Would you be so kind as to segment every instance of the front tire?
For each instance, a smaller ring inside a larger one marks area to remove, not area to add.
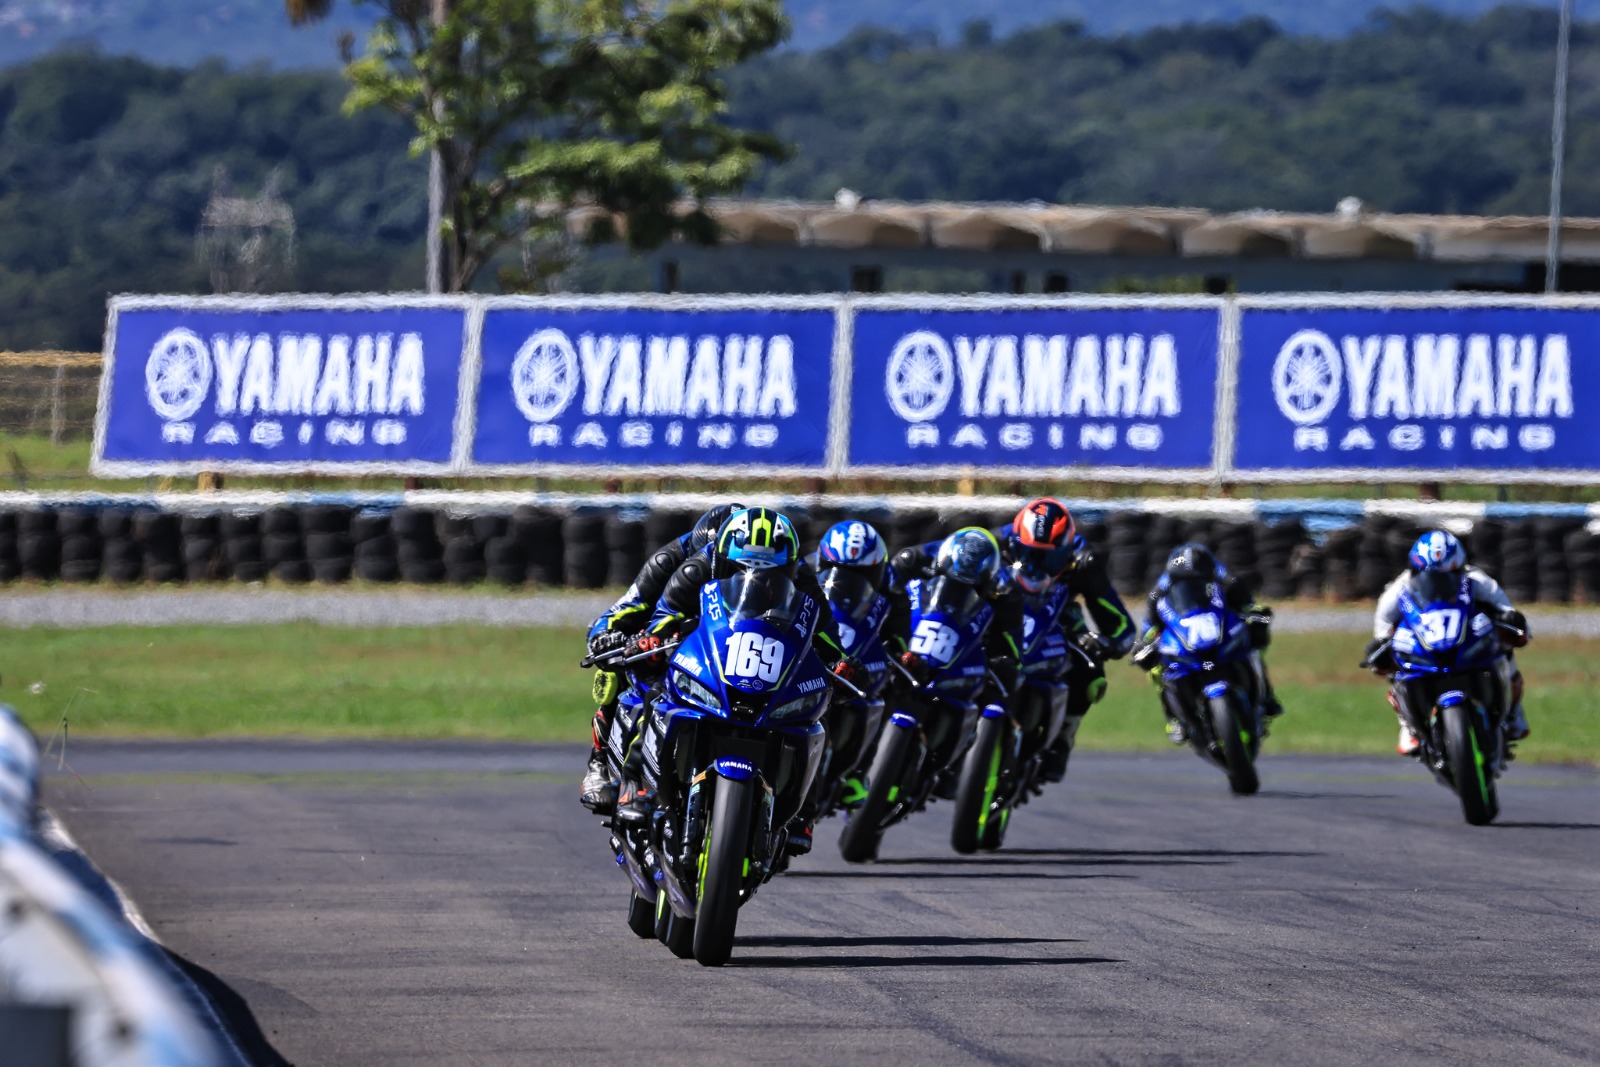
[[[1480,826],[1489,824],[1498,814],[1497,792],[1474,723],[1474,710],[1470,704],[1462,703],[1441,710],[1447,765],[1466,820],[1471,825]]]
[[[734,942],[749,847],[755,781],[718,778],[710,821],[702,854],[693,946],[693,957],[704,966],[721,966],[730,958]]]
[[[1005,717],[981,719],[976,737],[964,760],[955,798],[951,840],[953,849],[960,854],[971,854],[982,846],[990,828],[993,814],[992,809],[1004,758],[1004,751],[1009,732],[1009,722]]]
[[[883,822],[899,796],[902,781],[916,741],[914,729],[891,724],[886,727],[868,774],[868,794],[851,813],[841,833],[839,844],[841,855],[848,862],[857,863],[876,859],[883,832]]]
[[[639,896],[636,891],[630,891],[630,901],[627,916],[629,929],[642,939],[654,938],[656,934],[656,902]]]
[[[1254,795],[1260,788],[1259,776],[1253,764],[1252,753],[1253,732],[1249,730],[1241,699],[1236,691],[1230,687],[1226,694],[1211,699],[1210,709],[1214,734],[1222,754],[1231,791],[1237,795]]]

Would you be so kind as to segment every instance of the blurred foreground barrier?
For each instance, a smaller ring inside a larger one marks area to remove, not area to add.
[[[0,1063],[47,1067],[204,1067],[222,1062],[212,1041],[167,978],[151,964],[143,940],[57,864],[35,839],[34,826],[38,793],[38,751],[34,739],[9,708],[0,705]]]

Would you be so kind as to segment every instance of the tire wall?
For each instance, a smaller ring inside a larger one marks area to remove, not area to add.
[[[215,512],[166,512],[142,502],[0,508],[0,584],[39,583],[171,584],[233,581],[336,585],[348,582],[593,588],[626,586],[654,548],[690,530],[699,511],[679,506],[549,507],[528,504],[467,515],[423,506],[363,507],[353,504],[290,504]],[[1126,594],[1142,594],[1176,545],[1192,540],[1208,544],[1227,567],[1251,580],[1265,601],[1300,598],[1348,601],[1372,598],[1403,568],[1411,542],[1427,527],[1413,518],[1371,513],[1330,522],[1291,514],[1219,518],[1111,508],[1079,511],[1078,526],[1106,562],[1112,581]],[[1514,602],[1600,603],[1600,538],[1585,514],[1482,517],[1448,524],[1462,536],[1472,561],[1499,579]],[[873,523],[893,548],[939,539],[964,525],[1005,525],[1014,513],[1010,508],[887,506],[880,504],[850,513],[836,506],[785,507],[810,548],[831,523],[850,516]]]

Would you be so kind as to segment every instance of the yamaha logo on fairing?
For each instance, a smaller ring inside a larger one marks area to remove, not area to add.
[[[891,351],[885,374],[885,392],[890,408],[905,423],[909,446],[938,446],[941,442],[940,429],[931,424],[953,406],[961,418],[1079,419],[1077,447],[1102,450],[1117,444],[1119,425],[1095,420],[1142,420],[1122,428],[1126,445],[1150,452],[1161,447],[1164,430],[1151,419],[1176,417],[1182,410],[1176,339],[1171,335],[993,335],[945,337],[927,329],[903,335]],[[1066,429],[1060,422],[1045,426],[1044,441],[1036,441],[1035,424],[1017,421],[1000,425],[996,436],[1001,448],[1018,451],[1045,444],[1052,448],[1066,447]],[[955,428],[948,445],[986,447],[987,430],[973,421]]]
[[[778,441],[780,421],[796,413],[796,387],[793,340],[786,335],[660,336],[580,334],[575,341],[561,329],[547,328],[530,335],[518,351],[510,371],[511,394],[519,411],[531,424],[529,438],[531,445],[561,445],[564,427],[552,424],[580,400],[584,416],[618,416],[630,419],[616,430],[618,443],[629,448],[682,444],[686,420],[699,420],[697,445],[702,448],[731,447],[737,442],[752,448],[772,448]],[[605,447],[610,441],[605,425],[589,420],[572,429],[571,445]],[[727,419],[744,420],[740,434]],[[659,427],[646,417],[672,419]]]
[[[1510,434],[1503,420],[1569,419],[1573,414],[1570,347],[1567,335],[1449,334],[1344,336],[1336,340],[1322,331],[1306,329],[1293,334],[1280,349],[1272,369],[1273,394],[1281,414],[1295,424],[1295,449],[1325,451],[1333,444],[1324,423],[1344,404],[1351,426],[1336,445],[1340,451],[1369,450],[1377,444],[1364,420],[1381,419],[1399,424],[1387,427],[1388,446],[1406,452],[1424,447],[1429,435],[1424,421],[1474,419],[1466,444],[1475,451],[1509,448]],[[1525,422],[1518,428],[1517,445],[1524,451],[1545,451],[1555,444],[1555,428],[1547,422]],[[1440,448],[1456,446],[1458,427],[1446,425],[1435,428]]]
[[[152,347],[145,366],[145,395],[150,406],[164,421],[163,440],[192,443],[195,431],[192,421],[211,398],[215,420],[204,436],[206,443],[239,444],[242,432],[255,444],[271,447],[285,440],[284,419],[297,416],[329,416],[322,430],[329,444],[359,445],[369,436],[377,444],[401,444],[406,438],[406,424],[391,416],[422,414],[425,404],[423,343],[419,333],[337,334],[325,337],[314,334],[214,334],[208,341],[190,329],[178,328],[166,332]],[[310,441],[317,428],[302,419],[297,431],[302,444]]]

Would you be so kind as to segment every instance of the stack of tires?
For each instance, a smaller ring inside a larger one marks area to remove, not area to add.
[[[1282,599],[1296,596],[1300,585],[1300,576],[1295,569],[1295,555],[1309,540],[1305,528],[1297,518],[1289,521],[1274,524],[1258,523],[1254,528],[1254,546],[1260,577],[1258,588],[1261,596],[1267,599]]]
[[[1530,601],[1536,596],[1538,581],[1538,561],[1535,555],[1538,545],[1538,539],[1533,522],[1525,521],[1509,523],[1505,526],[1501,540],[1501,566],[1497,576],[1508,595],[1514,603]]]
[[[60,543],[59,577],[66,582],[94,582],[100,578],[102,567],[102,548],[98,513],[86,508],[68,507],[56,512],[56,530]]]
[[[186,514],[181,517],[179,524],[185,580],[189,582],[202,582],[215,580],[224,576],[221,548],[221,517],[216,514]]]
[[[304,553],[310,579],[322,584],[338,584],[348,581],[353,574],[354,562],[354,550],[350,530],[355,516],[352,508],[334,505],[314,505],[301,510]]]
[[[270,576],[279,581],[291,584],[305,584],[311,580],[311,570],[305,556],[304,539],[299,509],[281,506],[268,509],[261,517],[262,538],[262,557]]]
[[[14,512],[0,511],[0,581],[12,581],[21,576],[21,566],[18,551],[17,516]]]
[[[517,507],[512,513],[508,533],[521,547],[526,560],[526,579],[534,584],[548,586],[560,586],[564,579],[563,515],[546,508],[525,505]]]
[[[352,577],[358,575],[363,557],[372,557],[389,561],[389,568],[399,577],[395,540],[391,533],[391,517],[387,512],[373,511],[358,511],[350,517],[347,537],[350,550],[349,572]]]
[[[1571,572],[1573,601],[1586,604],[1600,603],[1600,535],[1591,532],[1585,527],[1581,527],[1568,534],[1564,544],[1564,552]]]
[[[610,556],[605,534],[607,514],[603,511],[579,509],[568,514],[563,522],[562,537],[564,547],[563,568],[565,584],[575,588],[598,588],[604,585],[610,569]]]
[[[186,580],[181,534],[180,517],[175,513],[152,510],[135,511],[132,517],[132,536],[142,558],[144,580],[160,583],[174,583]]]
[[[259,582],[267,577],[269,569],[263,554],[262,514],[258,513],[224,513],[219,518],[222,556],[219,569],[224,577],[243,582]]]
[[[644,563],[648,551],[655,546],[646,545],[646,530],[643,512],[630,510],[613,513],[605,519],[604,535],[607,552],[607,585],[626,586],[632,582]]]
[[[1551,517],[1534,520],[1537,559],[1535,600],[1546,603],[1566,603],[1572,599],[1573,579],[1566,550],[1566,541],[1570,535],[1583,532],[1584,524],[1576,519]]]
[[[444,514],[437,517],[435,523],[442,549],[441,554],[446,581],[455,585],[468,585],[483,581],[487,573],[484,551],[484,541],[480,539],[476,528],[477,518]],[[487,520],[495,516],[482,516]]]
[[[60,544],[55,523],[55,512],[50,510],[24,511],[17,516],[17,551],[21,577],[39,580],[52,580],[59,576]]]
[[[387,583],[401,580],[416,584],[436,584],[444,580],[443,546],[438,533],[437,515],[431,510],[406,506],[395,509],[390,517],[387,533],[371,537],[355,549],[355,575],[366,582]]]

